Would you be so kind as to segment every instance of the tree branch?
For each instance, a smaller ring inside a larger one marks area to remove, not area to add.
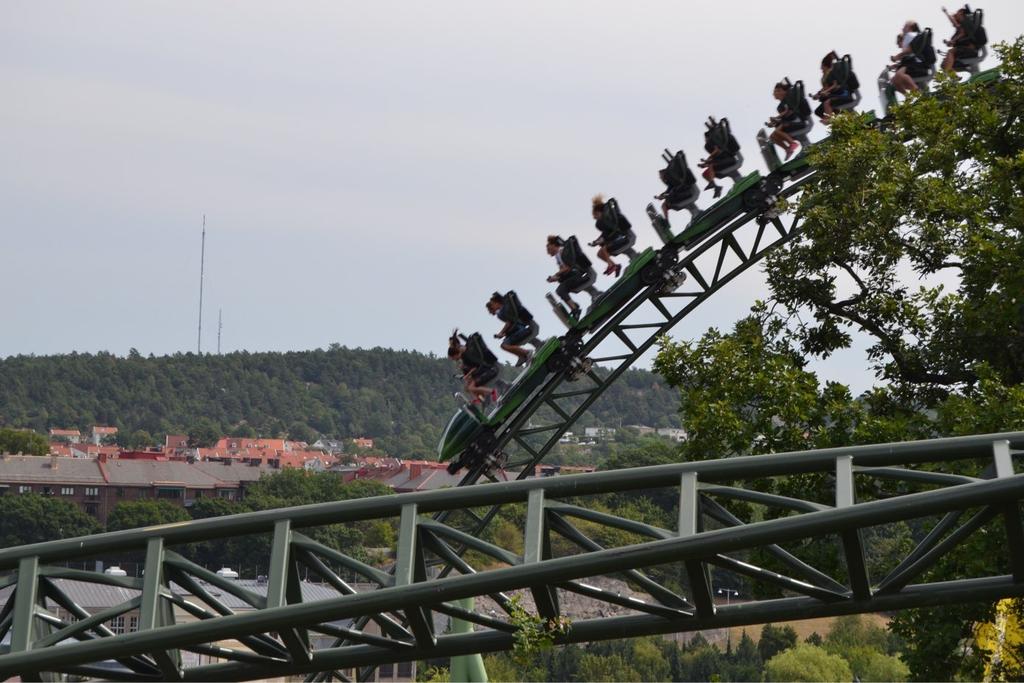
[[[858,325],[877,339],[892,358],[898,369],[900,378],[908,382],[947,385],[976,381],[977,376],[974,372],[965,369],[958,372],[930,372],[921,367],[920,362],[907,354],[899,340],[874,321],[842,306],[842,302],[824,301],[813,302],[833,315],[847,320]]]

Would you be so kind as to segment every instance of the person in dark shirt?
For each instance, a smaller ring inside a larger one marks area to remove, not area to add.
[[[592,216],[595,220],[595,226],[601,234],[590,246],[599,246],[598,257],[608,265],[603,274],[618,277],[621,272],[622,267],[613,260],[611,251],[628,242],[630,225],[623,215],[618,214],[617,218],[625,224],[623,225],[614,224],[610,217],[611,211],[602,194],[597,194],[592,199]]]
[[[822,87],[813,97],[822,103],[815,109],[815,113],[823,124],[829,124],[835,107],[851,103],[854,99],[853,95],[849,90],[848,85],[839,78],[840,57],[835,51],[831,51],[822,59],[821,64],[822,77],[821,81]]]
[[[777,115],[769,119],[766,125],[775,127],[769,138],[772,142],[785,150],[785,159],[789,159],[800,147],[800,143],[789,134],[793,131],[806,127],[806,122],[800,119],[798,112],[790,108],[785,101],[792,86],[785,82],[779,82],[774,85],[773,95],[779,102],[777,109]]]
[[[500,331],[493,336],[497,339],[502,339],[501,348],[517,357],[516,367],[520,367],[528,364],[534,353],[521,345],[532,341],[536,344],[536,338],[539,328],[527,311],[523,316],[525,309],[516,310],[517,308],[507,295],[503,295],[499,292],[494,292],[486,304],[487,311],[496,317],[505,324]],[[529,315],[529,320],[524,319]]]
[[[479,404],[489,401],[496,401],[498,397],[497,389],[483,386],[496,379],[499,371],[496,363],[488,362],[487,354],[493,357],[484,347],[485,353],[481,354],[471,346],[469,339],[463,344],[457,329],[449,339],[448,357],[459,366],[462,373],[465,392],[472,397],[473,404]]]

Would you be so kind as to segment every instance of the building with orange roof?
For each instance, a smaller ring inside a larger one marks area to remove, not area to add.
[[[99,445],[103,444],[104,440],[111,440],[118,432],[118,428],[110,426],[101,426],[97,425],[92,427],[92,441],[95,445]]]
[[[68,429],[50,429],[49,432],[50,440],[65,443],[79,443],[81,440],[81,435],[80,431],[76,429],[72,430]]]
[[[177,435],[167,434],[165,438],[165,443],[164,450],[171,450],[184,449],[188,447],[188,435]]]

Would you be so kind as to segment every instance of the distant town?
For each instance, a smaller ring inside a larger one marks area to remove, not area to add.
[[[3,454],[0,458],[0,494],[36,494],[64,498],[104,525],[117,503],[140,500],[161,500],[189,508],[202,498],[244,499],[247,487],[260,478],[287,469],[337,473],[346,482],[364,478],[382,483],[398,493],[430,490],[456,486],[461,476],[448,474],[444,463],[421,460],[405,460],[377,450],[374,438],[360,437],[341,440],[321,438],[311,443],[278,438],[223,437],[208,447],[191,445],[188,435],[167,434],[163,444],[131,449],[115,444],[118,428],[98,425],[83,433],[77,429],[49,429],[49,455]],[[561,443],[585,447],[616,439],[616,428],[586,427],[581,435],[568,432],[560,438]],[[537,465],[533,477],[594,471],[594,465],[544,465]],[[656,435],[679,442],[685,438],[685,430],[634,425],[626,427],[640,435]]]

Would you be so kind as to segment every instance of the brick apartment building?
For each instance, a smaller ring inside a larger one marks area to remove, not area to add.
[[[222,462],[190,462],[159,459],[110,459],[102,455],[95,458],[73,458],[54,456],[0,455],[0,495],[16,495],[30,493],[59,497],[74,503],[84,512],[96,518],[103,524],[118,502],[144,499],[169,501],[189,508],[196,500],[206,497],[217,497],[233,500],[242,497],[246,485],[258,479],[262,474],[276,472],[277,468],[242,464],[229,460]]]

